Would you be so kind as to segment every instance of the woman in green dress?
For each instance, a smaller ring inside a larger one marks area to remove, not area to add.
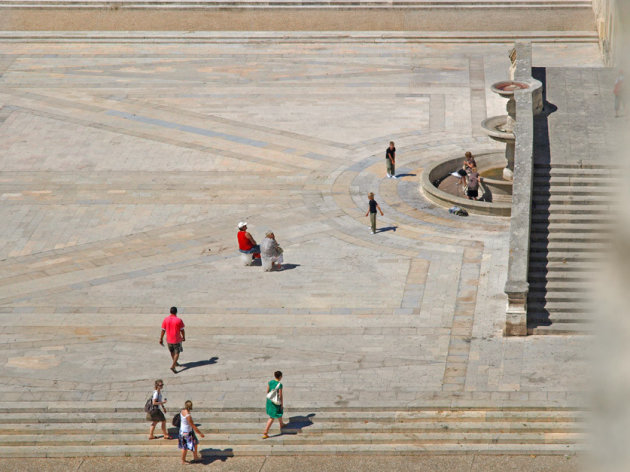
[[[263,439],[267,439],[269,430],[275,418],[279,419],[281,431],[286,425],[282,422],[283,410],[283,387],[281,383],[282,372],[277,370],[274,374],[275,380],[270,380],[268,383],[267,394],[272,391],[278,389],[278,396],[279,404],[275,404],[268,397],[266,400],[266,411],[269,417],[266,427],[263,433]]]

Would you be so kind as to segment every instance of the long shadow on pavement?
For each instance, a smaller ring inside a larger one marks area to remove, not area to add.
[[[177,372],[180,373],[186,370],[198,367],[200,367],[208,365],[216,364],[219,358],[217,357],[212,357],[212,358],[205,360],[189,362],[182,364],[181,365],[182,368]]]

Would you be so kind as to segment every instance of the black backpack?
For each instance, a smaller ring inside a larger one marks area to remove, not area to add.
[[[172,425],[177,428],[180,428],[181,424],[181,414],[179,413],[175,414],[172,421]]]
[[[151,412],[154,408],[153,399],[151,396],[146,402],[144,407],[144,411],[147,413]]]

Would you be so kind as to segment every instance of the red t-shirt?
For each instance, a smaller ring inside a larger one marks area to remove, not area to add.
[[[237,236],[239,244],[239,249],[243,250],[247,250],[252,249],[253,245],[249,239],[247,237],[247,232],[245,231],[238,231]]]
[[[184,322],[179,318],[175,315],[168,315],[163,321],[162,325],[162,329],[166,331],[166,339],[168,344],[177,344],[182,342],[182,338],[180,330],[184,328]]]

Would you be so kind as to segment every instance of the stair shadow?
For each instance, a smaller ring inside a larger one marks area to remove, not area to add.
[[[534,143],[533,168],[536,182],[532,184],[532,197],[535,195],[544,198],[536,200],[532,199],[531,210],[531,221],[528,278],[530,285],[527,304],[528,308],[527,319],[528,327],[547,326],[552,324],[549,312],[546,307],[548,279],[549,247],[549,232],[551,176],[551,160],[548,117],[558,109],[555,105],[547,101],[546,87],[547,83],[546,67],[532,67],[532,76],[543,84],[542,92],[543,104],[543,109],[541,113],[534,116]],[[540,245],[542,243],[543,247],[532,250],[532,244]],[[532,291],[531,287],[533,283],[542,284]],[[533,225],[537,226],[535,236]],[[531,259],[535,256],[535,260]]]
[[[198,463],[208,465],[218,461],[225,462],[229,458],[234,457],[234,453],[232,448],[228,448],[223,450],[211,448],[206,448],[199,451],[201,459]]]

